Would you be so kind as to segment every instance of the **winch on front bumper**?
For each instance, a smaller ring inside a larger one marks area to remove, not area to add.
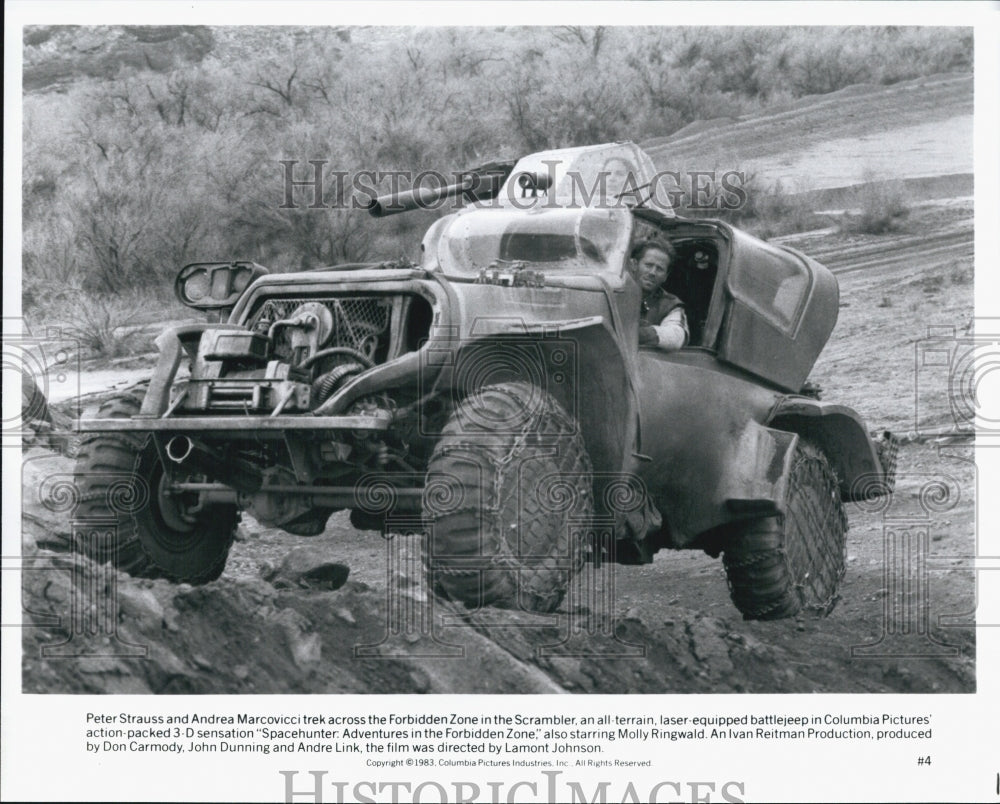
[[[359,378],[367,384],[382,372],[397,377],[411,371],[432,316],[429,296],[401,288],[385,293],[348,292],[341,296],[268,295],[246,304],[236,323],[186,325],[166,331],[157,340],[160,356],[139,410],[130,416],[82,420],[78,429],[84,434],[134,433],[159,456],[164,472],[157,491],[163,500],[184,499],[191,511],[212,504],[235,505],[254,514],[259,520],[301,532],[317,527],[327,511],[356,506],[359,494],[386,471],[410,470],[407,441],[390,427],[399,416],[395,401],[379,391],[381,380],[369,391],[355,393],[350,386]]]
[[[131,419],[81,419],[78,425],[79,432],[191,432],[208,431],[220,435],[256,432],[263,437],[286,430],[303,431],[331,429],[386,430],[392,416],[381,412],[342,416],[314,416],[290,415],[291,411],[307,411],[313,404],[313,389],[306,372],[277,360],[268,360],[261,337],[238,326],[225,324],[186,325],[166,331],[157,340],[160,359],[151,379],[139,414]],[[191,361],[190,376],[178,378],[178,372],[185,352]],[[240,366],[264,362],[264,367],[247,369]],[[228,365],[230,372],[223,376],[223,368]]]
[[[93,420],[82,425],[85,430],[259,429],[265,432],[284,428],[313,430],[339,426],[385,429],[384,416],[338,417],[312,416],[310,422],[284,418],[288,415],[332,412],[323,403],[358,375],[415,350],[429,323],[429,301],[417,293],[347,294],[337,297],[277,295],[259,298],[245,309],[241,323],[185,325],[164,332],[157,340],[160,356],[138,417],[126,426],[122,421]]]

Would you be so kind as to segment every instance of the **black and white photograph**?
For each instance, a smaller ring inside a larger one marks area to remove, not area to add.
[[[828,4],[822,25],[782,4],[681,4],[506,4],[332,4],[263,5],[154,3],[145,11],[20,2],[5,37],[7,154],[5,164],[4,339],[4,400],[3,798],[111,800],[547,801],[955,800],[1000,797],[1000,770],[983,719],[994,705],[997,542],[991,522],[997,321],[985,303],[996,263],[998,14],[992,4],[871,4]],[[29,765],[54,738],[87,779],[73,791]],[[165,775],[167,788],[110,792],[99,776]],[[179,778],[209,768],[242,777],[231,786]],[[819,790],[814,768],[838,778]]]

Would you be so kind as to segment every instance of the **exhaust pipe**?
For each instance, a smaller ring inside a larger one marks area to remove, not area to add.
[[[171,439],[166,446],[166,456],[172,462],[189,470],[198,471],[227,484],[242,493],[252,494],[260,490],[263,484],[263,478],[258,468],[246,461],[238,459],[227,459],[215,450],[182,434]]]

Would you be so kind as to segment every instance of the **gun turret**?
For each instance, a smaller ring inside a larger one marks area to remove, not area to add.
[[[402,192],[385,194],[371,200],[368,207],[369,213],[375,217],[384,217],[421,208],[429,208],[444,200],[461,196],[470,202],[488,200],[496,196],[517,162],[507,161],[505,162],[492,162],[459,174],[460,181],[453,184],[429,188],[420,187]]]

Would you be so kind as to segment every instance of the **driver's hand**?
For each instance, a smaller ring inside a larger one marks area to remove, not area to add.
[[[639,346],[656,346],[659,342],[655,328],[653,326],[645,325],[641,325],[639,328]]]

